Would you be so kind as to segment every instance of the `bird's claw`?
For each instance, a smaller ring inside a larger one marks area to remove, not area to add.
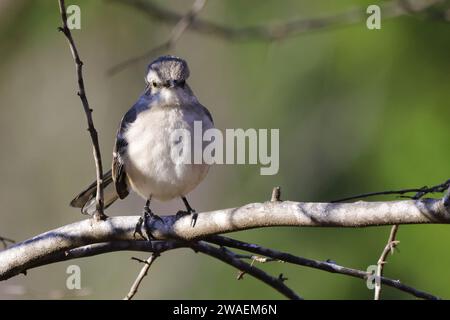
[[[191,215],[192,216],[190,225],[192,226],[190,227],[195,227],[195,226],[197,219],[198,215],[195,210],[191,209],[193,210],[187,211],[185,211],[181,210],[176,213],[176,218],[179,219],[187,215]]]
[[[192,216],[191,221],[191,226],[192,228],[195,227],[197,221],[198,215],[198,214],[194,209],[191,213]]]
[[[136,233],[140,235],[143,239],[148,241],[155,240],[151,233],[147,228],[149,219],[157,219],[161,221],[161,223],[165,221],[159,216],[153,213],[149,208],[145,208],[143,213],[141,217],[139,219],[135,227],[134,234],[133,232],[133,237],[136,238]]]
[[[144,215],[140,217],[135,227],[135,229],[133,233],[133,237],[136,238],[136,234],[139,234],[143,239],[148,241],[149,239],[145,237],[142,231],[142,227],[144,223],[145,217],[144,219]]]

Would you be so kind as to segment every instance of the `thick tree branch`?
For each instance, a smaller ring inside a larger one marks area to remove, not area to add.
[[[97,186],[96,201],[97,209],[94,217],[98,220],[102,220],[106,218],[103,209],[104,206],[103,201],[103,188],[102,184],[103,178],[103,172],[101,156],[97,132],[94,125],[92,117],[92,110],[89,105],[85,90],[82,67],[83,69],[83,62],[81,60],[70,30],[67,24],[67,17],[65,4],[64,0],[59,0],[59,7],[63,26],[58,29],[63,32],[68,41],[74,61],[75,61],[79,90],[77,94],[79,96],[83,106],[93,147],[93,151],[96,170],[96,178]]]
[[[249,204],[239,208],[226,209],[198,214],[197,222],[195,227],[191,228],[191,218],[187,216],[177,219],[175,215],[162,217],[162,220],[155,219],[147,223],[147,228],[156,239],[169,239],[192,240],[199,239],[212,235],[261,227],[282,226],[339,227],[361,227],[379,225],[431,223],[450,223],[450,208],[443,206],[443,199],[422,199],[381,202],[331,203],[309,203],[285,201],[281,202],[270,202]],[[0,252],[0,280],[7,279],[39,264],[42,259],[56,253],[63,253],[72,249],[96,243],[124,240],[134,240],[133,232],[139,216],[110,217],[105,221],[95,222],[89,219],[74,223],[45,233],[13,246],[6,250]]]

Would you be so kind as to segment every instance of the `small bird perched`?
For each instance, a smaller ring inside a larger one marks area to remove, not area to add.
[[[153,61],[149,66],[145,80],[147,85],[144,92],[124,116],[121,121],[117,133],[113,154],[112,169],[104,175],[104,204],[106,208],[119,198],[124,200],[131,188],[146,200],[143,214],[134,231],[142,235],[141,228],[143,221],[149,217],[160,218],[153,214],[150,208],[150,202],[152,198],[165,201],[180,197],[186,207],[186,211],[179,211],[179,214],[193,214],[193,223],[195,224],[196,214],[186,199],[186,195],[196,187],[206,176],[209,168],[209,164],[180,163],[172,159],[172,152],[178,143],[171,138],[171,133],[179,129],[185,129],[194,136],[194,121],[201,121],[203,131],[214,127],[211,114],[197,99],[186,82],[189,75],[189,69],[187,63],[183,59],[173,56],[163,56]],[[82,208],[82,213],[92,215],[96,210],[96,182],[94,182],[71,201],[71,206]]]

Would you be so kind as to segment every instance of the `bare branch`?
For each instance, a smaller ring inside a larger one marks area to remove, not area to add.
[[[218,259],[234,267],[251,275],[257,279],[267,284],[285,296],[290,299],[298,300],[303,299],[296,294],[293,290],[286,286],[282,279],[273,277],[269,275],[263,271],[241,260],[237,257],[230,253],[230,251],[220,249],[212,246],[204,242],[197,242],[192,244],[191,243],[191,248],[197,251],[213,257]]]
[[[367,18],[366,7],[362,7],[331,15],[321,17],[305,19],[297,19],[276,25],[264,25],[240,28],[234,28],[218,24],[205,20],[197,19],[198,14],[204,6],[204,1],[197,0],[188,14],[183,16],[173,11],[163,8],[152,2],[140,0],[112,0],[129,6],[147,14],[150,19],[169,24],[176,24],[171,36],[167,41],[139,56],[126,60],[111,68],[108,72],[109,76],[115,74],[123,70],[130,65],[161,52],[171,49],[187,28],[204,34],[217,36],[226,40],[233,41],[278,41],[286,38],[298,36],[306,33],[340,27],[352,25],[363,22]],[[413,14],[424,11],[434,5],[441,2],[441,0],[418,1],[412,2],[408,0],[398,0],[385,3],[380,6],[383,13],[383,19],[393,18],[408,14]]]
[[[194,31],[209,35],[213,35],[231,41],[276,41],[291,37],[295,37],[306,33],[339,27],[352,25],[363,22],[367,19],[366,6],[365,6],[326,16],[311,18],[301,18],[278,24],[265,24],[256,26],[237,28],[222,25],[202,19],[197,19],[190,24],[189,28]],[[175,12],[159,6],[153,2],[141,0],[112,0],[112,1],[129,6],[148,15],[149,19],[168,24],[176,24],[183,16]],[[383,14],[383,19],[393,18],[409,14],[421,12],[442,1],[441,0],[419,1],[412,2],[407,0],[397,0],[383,3],[380,7]]]
[[[35,261],[35,263],[28,268],[33,268],[52,263],[80,258],[89,257],[116,251],[129,251],[152,252],[162,253],[166,251],[181,248],[190,248],[192,243],[178,240],[154,241],[120,240],[111,241],[112,242],[99,243],[83,246],[65,251],[55,251],[48,254]],[[309,267],[334,273],[338,273],[364,279],[371,274],[369,273],[336,265],[328,262],[322,262],[294,256],[286,253],[264,248],[260,246],[252,244],[248,244],[241,241],[223,237],[209,237],[207,241],[230,247],[248,251],[277,260]],[[385,284],[406,292],[409,292],[420,298],[431,299],[437,299],[437,297],[406,286],[398,281],[383,277],[381,277],[381,281]],[[240,255],[236,254],[236,258],[244,258]]]
[[[387,258],[389,253],[393,254],[396,246],[401,242],[395,239],[399,229],[399,225],[393,225],[391,230],[386,246],[385,246],[377,263],[376,277],[380,278],[383,274],[384,265],[387,263]],[[429,188],[425,186],[418,190],[412,199],[419,199],[429,193],[442,192],[450,185],[450,179],[443,183]],[[381,293],[381,282],[377,280],[375,282],[374,300],[379,300]],[[443,202],[445,207],[445,196]]]
[[[433,223],[450,223],[450,210],[443,205],[442,199],[421,199],[381,202],[331,203],[309,203],[285,201],[248,204],[239,208],[218,210],[198,214],[197,222],[195,228],[191,228],[191,218],[187,216],[179,218],[174,215],[148,221],[146,227],[156,239],[170,239],[191,240],[200,239],[211,235],[262,227],[281,226],[361,227],[379,225]],[[96,243],[120,240],[135,240],[133,234],[138,216],[109,217],[106,221],[93,222],[89,219],[74,223],[45,233],[13,246],[6,250],[0,252],[0,280],[7,279],[35,266],[44,257],[60,252]]]
[[[391,231],[386,245],[382,252],[382,253],[377,263],[376,279],[375,283],[374,294],[374,300],[379,300],[381,292],[381,282],[377,280],[383,275],[384,264],[387,263],[387,257],[389,253],[393,254],[395,247],[401,242],[396,240],[396,235],[398,231],[399,225],[394,225],[391,229]]]
[[[98,255],[112,252],[125,251],[152,252],[160,254],[166,251],[180,248],[184,248],[189,246],[188,242],[174,240],[158,241],[153,241],[121,240],[109,241],[111,242],[96,243],[79,247],[65,251],[55,251],[51,252],[37,260],[32,264],[30,264],[28,269],[34,268],[58,262],[81,258],[84,258]]]
[[[221,236],[212,236],[205,239],[207,241],[223,246],[239,249],[280,260],[285,262],[308,267],[325,271],[349,276],[362,279],[367,280],[371,273],[355,269],[344,267],[330,262],[326,262],[300,257],[287,253],[266,248],[255,244],[245,243],[245,242]],[[394,280],[383,277],[379,277],[382,283],[413,295],[419,298],[428,299],[439,299],[438,297],[403,284],[398,280]]]
[[[172,49],[176,43],[182,35],[195,20],[200,12],[204,7],[207,1],[208,0],[196,0],[193,4],[191,8],[188,13],[181,17],[173,29],[170,36],[168,40],[156,47],[151,49],[142,55],[130,58],[120,63],[108,70],[108,75],[113,75],[123,70],[130,65],[153,56],[161,52]]]
[[[69,260],[99,255],[111,252],[124,251],[148,252],[160,255],[166,251],[189,247],[189,242],[175,240],[171,240],[159,241],[161,240],[151,241],[125,240],[115,241],[99,243],[84,246],[65,251],[63,255],[54,255],[53,258],[56,262]]]
[[[70,30],[67,25],[67,17],[65,4],[64,0],[59,0],[59,4],[61,17],[63,26],[58,29],[63,32],[68,41],[71,52],[76,65],[76,70],[79,90],[77,94],[80,98],[85,112],[88,125],[88,131],[89,131],[93,147],[93,151],[96,169],[97,190],[96,201],[97,210],[94,216],[97,220],[102,220],[106,218],[103,209],[104,206],[103,201],[103,188],[102,184],[103,178],[103,172],[101,156],[97,132],[94,125],[92,117],[92,110],[89,105],[85,91],[84,81],[82,72],[83,64],[82,60],[81,60]]]
[[[124,300],[131,300],[137,292],[140,285],[144,277],[147,276],[148,270],[159,255],[156,251],[145,261],[143,261],[144,265],[141,270],[138,276],[134,282],[128,293],[125,297]]]

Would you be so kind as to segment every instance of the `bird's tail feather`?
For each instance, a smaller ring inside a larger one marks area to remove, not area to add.
[[[96,211],[96,196],[97,190],[96,185],[96,180],[85,189],[85,190],[81,192],[70,202],[70,206],[80,208],[83,214],[93,215]],[[112,177],[112,173],[110,169],[109,171],[104,174],[103,179],[104,204],[104,208],[108,207],[115,201],[119,198],[116,192]]]

